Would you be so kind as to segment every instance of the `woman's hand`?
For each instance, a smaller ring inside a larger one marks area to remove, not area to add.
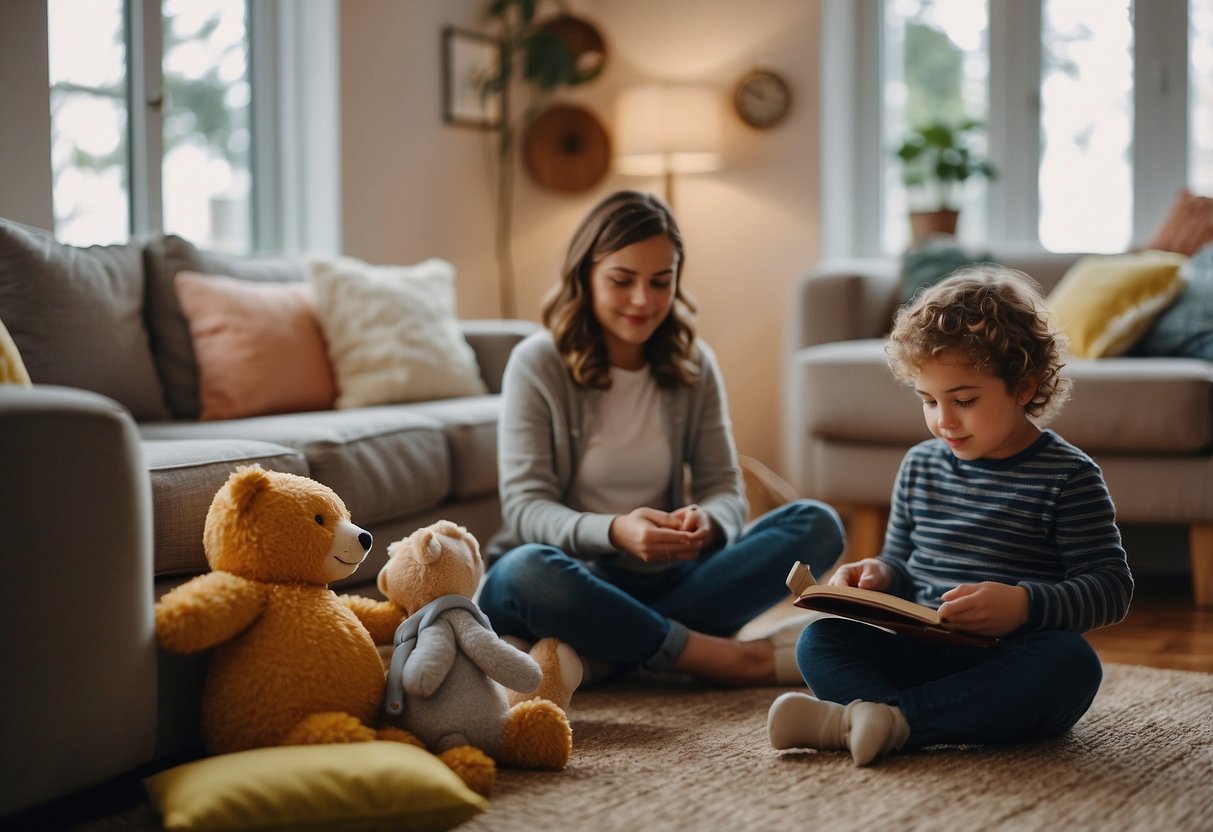
[[[976,584],[962,584],[944,593],[941,597],[944,602],[939,608],[940,615],[947,622],[962,630],[988,636],[1005,636],[1020,628],[1028,619],[1028,593],[1024,587],[993,582],[983,582]]]
[[[828,585],[843,586],[850,586],[878,591],[885,591],[892,584],[892,575],[889,567],[883,562],[875,558],[868,558],[852,563],[846,564],[838,568],[829,581]]]
[[[695,504],[690,504],[673,511],[671,516],[680,522],[682,530],[691,532],[693,542],[697,542],[700,549],[713,546],[718,542],[719,528],[713,523],[710,515],[703,511]]]
[[[689,519],[685,514],[671,513],[643,506],[627,514],[616,516],[611,524],[609,534],[612,545],[648,563],[693,560],[698,556],[711,525],[705,514],[696,510],[697,518]],[[684,529],[685,523],[695,523],[695,529]]]

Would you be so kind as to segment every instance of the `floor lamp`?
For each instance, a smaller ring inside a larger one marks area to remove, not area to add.
[[[711,88],[693,85],[671,84],[648,84],[624,89],[615,101],[616,170],[625,174],[663,177],[664,200],[672,208],[674,204],[673,179],[675,174],[711,172],[721,168],[721,130],[723,99]]]

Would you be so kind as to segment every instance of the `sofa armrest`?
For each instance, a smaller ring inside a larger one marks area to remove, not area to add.
[[[790,312],[788,349],[792,352],[822,343],[880,337],[888,330],[898,298],[899,280],[899,267],[896,261],[875,259],[828,261],[796,282]]]
[[[463,335],[474,351],[481,375],[492,394],[500,393],[503,372],[510,353],[515,345],[541,328],[537,323],[518,319],[470,319],[458,321]]]
[[[112,778],[151,760],[155,742],[157,663],[153,620],[151,494],[135,424],[128,412],[111,399],[83,390],[46,386],[0,386],[0,549],[9,571],[0,591],[0,714],[0,817]]]

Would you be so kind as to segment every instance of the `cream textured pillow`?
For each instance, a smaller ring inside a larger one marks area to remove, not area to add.
[[[421,749],[402,743],[378,741],[374,742],[263,748],[205,758],[166,770],[145,780],[146,788],[167,830],[284,830],[447,830],[487,809],[487,801],[471,791],[441,760]]]
[[[376,266],[352,258],[314,259],[309,262],[315,292],[318,316],[326,337],[338,387],[337,408],[347,408],[483,394],[487,392],[473,352],[460,331],[455,316],[453,265],[435,258],[412,266]]]
[[[1110,357],[1124,353],[1183,288],[1184,282],[1178,271],[1187,258],[1173,252],[1146,251],[1130,254],[1105,256],[1091,255],[1082,258],[1071,267],[1045,301],[1069,341],[1071,355],[1086,358]]]
[[[267,283],[182,271],[174,279],[181,310],[188,321],[199,378],[200,419],[206,420],[229,419],[275,413],[331,409],[337,393],[324,339],[316,316],[311,286],[306,283]]]

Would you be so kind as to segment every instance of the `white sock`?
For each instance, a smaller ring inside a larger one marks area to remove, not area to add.
[[[768,712],[768,735],[771,746],[779,750],[794,748],[811,748],[821,750],[839,750],[847,748],[844,719],[847,708],[837,703],[820,700],[810,695],[798,692],[788,692],[775,699]]]
[[[909,737],[910,729],[901,708],[881,703],[875,703],[856,700],[845,707],[846,741],[856,765],[866,766],[879,756],[899,749],[904,746]]]

